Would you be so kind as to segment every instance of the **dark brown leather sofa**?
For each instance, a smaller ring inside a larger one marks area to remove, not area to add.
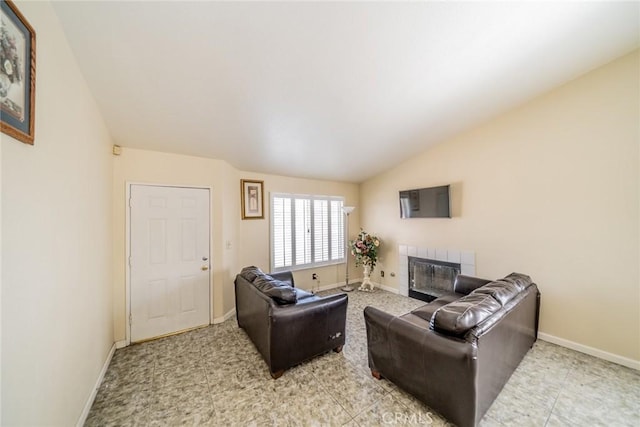
[[[430,303],[402,316],[396,317],[372,307],[366,307],[364,313],[367,330],[369,367],[376,378],[384,377],[413,395],[460,427],[468,427],[477,425],[515,369],[537,338],[540,293],[528,276],[514,273],[501,280],[492,281],[459,275],[454,283],[454,292],[440,297]]]
[[[244,329],[266,362],[274,379],[280,377],[286,369],[330,350],[340,352],[345,342],[345,327],[348,298],[346,294],[338,294],[325,297],[320,297],[295,287],[292,272],[285,272],[266,275],[256,267],[246,267],[235,279],[236,312],[238,325]]]

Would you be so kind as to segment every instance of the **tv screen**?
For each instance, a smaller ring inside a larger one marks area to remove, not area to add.
[[[449,191],[450,185],[443,186],[403,191],[399,192],[401,218],[450,218],[450,202]]]

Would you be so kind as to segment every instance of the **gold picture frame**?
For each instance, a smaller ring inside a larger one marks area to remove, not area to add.
[[[0,27],[0,107],[1,111],[0,126],[1,131],[24,143],[34,145],[35,93],[36,36],[34,30],[12,1],[4,0],[0,3],[1,22]]]
[[[250,180],[241,179],[241,211],[243,220],[250,219],[264,219],[264,181]]]

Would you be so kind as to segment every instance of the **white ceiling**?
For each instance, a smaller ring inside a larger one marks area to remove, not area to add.
[[[305,177],[359,182],[398,164],[433,145],[631,51],[640,45],[640,2],[400,2],[378,3],[348,2],[125,2],[107,1],[67,2],[57,1],[53,4],[84,74],[117,145],[223,159],[242,170]]]

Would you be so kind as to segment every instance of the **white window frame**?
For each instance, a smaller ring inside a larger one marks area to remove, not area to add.
[[[347,251],[346,248],[346,219],[342,209],[345,205],[345,198],[341,196],[307,195],[303,194],[280,193],[270,193],[270,267],[272,272],[291,271],[309,269],[326,266],[344,264]],[[291,237],[292,243],[291,266],[275,267],[274,244],[275,246],[274,231],[275,224],[274,217],[274,198],[287,198],[291,199]],[[297,199],[310,200],[310,213],[311,247],[310,251],[312,259],[310,263],[296,264],[296,245],[295,200]],[[329,261],[314,262],[315,252],[315,226],[314,203],[317,200],[326,200],[329,206],[328,211],[329,227],[327,243],[328,245],[327,249],[329,256]],[[331,260],[332,241],[331,230],[332,226],[331,221],[331,201],[336,201],[341,202],[340,215],[342,226],[342,258]]]

